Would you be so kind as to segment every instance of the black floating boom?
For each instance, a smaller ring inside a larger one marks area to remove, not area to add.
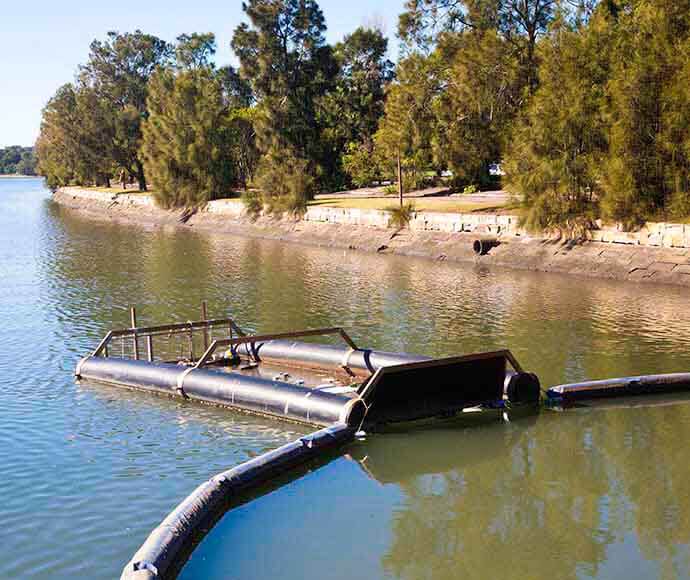
[[[568,403],[594,399],[672,393],[690,390],[690,373],[648,375],[588,381],[578,383],[564,384],[552,387],[547,391],[547,395],[550,400],[557,403]]]

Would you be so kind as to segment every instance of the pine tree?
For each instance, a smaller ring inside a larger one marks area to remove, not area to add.
[[[159,70],[150,80],[148,104],[149,116],[143,127],[143,144],[142,149],[146,170],[155,188],[156,199],[163,207],[195,207],[203,205],[210,200],[228,193],[238,181],[236,161],[232,157],[235,136],[232,124],[231,112],[224,101],[222,87],[215,71],[206,65],[177,72],[170,68]]]
[[[249,81],[257,101],[257,109],[253,118],[259,147],[263,153],[258,172],[274,174],[278,171],[306,171],[313,180],[321,176],[328,149],[323,147],[321,136],[322,130],[317,117],[317,105],[319,98],[331,88],[336,70],[332,49],[325,42],[324,33],[327,26],[316,0],[250,0],[242,6],[251,24],[242,24],[235,31],[231,45],[241,62],[241,76]],[[306,188],[295,201],[303,204],[313,193],[312,188]],[[294,162],[272,166],[281,159],[290,159]],[[287,181],[299,182],[298,176],[286,176]],[[265,196],[279,195],[269,189],[265,189]],[[270,179],[261,179],[268,188]]]
[[[319,123],[323,127],[322,138],[330,147],[330,154],[326,156],[324,169],[330,189],[347,185],[348,179],[343,173],[344,156],[349,155],[351,169],[354,151],[366,152],[371,155],[373,148],[373,138],[384,111],[386,85],[393,79],[393,64],[386,57],[388,42],[380,30],[360,27],[333,48],[338,67],[334,87],[319,100]],[[358,172],[359,178],[352,180],[360,184],[365,174]]]
[[[586,28],[573,28],[563,21],[559,22],[541,47],[541,62],[539,86],[510,141],[504,167],[506,172],[508,189],[522,196],[527,212],[525,220],[528,228],[538,230],[562,230],[568,235],[581,235],[597,216],[597,201],[601,195],[600,170],[607,151],[606,94],[610,53],[615,24],[603,5]]]
[[[107,40],[103,42],[96,40],[91,44],[88,62],[80,70],[80,83],[93,89],[107,108],[111,117],[110,123],[113,128],[113,137],[110,143],[110,155],[117,166],[128,172],[130,176],[138,180],[140,189],[146,191],[146,179],[143,166],[143,160],[139,154],[142,140],[141,124],[148,114],[146,108],[149,79],[158,67],[169,63],[172,52],[170,45],[157,37],[138,31],[122,34],[109,31]]]
[[[676,211],[683,211],[690,188],[690,168],[684,142],[687,143],[688,111],[690,107],[690,94],[687,88],[687,63],[690,56],[690,1],[641,0],[632,5],[631,9],[621,13],[620,30],[609,88],[611,104],[611,140],[609,156],[604,177],[605,195],[602,203],[606,217],[623,222],[630,228],[641,224],[647,217],[664,213],[667,206],[674,204]]]
[[[510,44],[504,40],[493,30],[466,32],[455,38],[452,47],[439,48],[443,60],[449,64],[443,70],[443,91],[436,103],[436,115],[438,119],[438,134],[435,155],[438,165],[452,170],[455,187],[461,187],[469,184],[486,185],[490,182],[489,167],[501,159],[503,142],[511,122],[516,112],[519,95],[518,63]]]
[[[384,114],[375,137],[375,143],[377,154],[381,160],[388,176],[395,177],[398,160],[400,160],[405,176],[404,188],[408,189],[422,185],[425,172],[434,167],[434,141],[437,135],[436,103],[442,88],[438,54],[427,56],[416,53],[409,56],[398,64],[396,80],[389,86]]]
[[[40,133],[36,143],[36,149],[38,161],[38,170],[45,178],[47,185],[53,190],[59,187],[70,184],[79,179],[80,169],[82,162],[82,154],[79,137],[77,133],[80,126],[80,121],[77,112],[77,93],[74,86],[70,83],[60,87],[46,105],[43,111]]]

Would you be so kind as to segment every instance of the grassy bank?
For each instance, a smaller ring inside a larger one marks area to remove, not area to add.
[[[494,213],[509,212],[514,214],[519,207],[514,203],[498,203],[494,201],[481,202],[464,200],[460,198],[441,197],[437,198],[431,197],[429,198],[409,198],[404,201],[412,203],[416,211],[424,211],[444,213],[471,213],[475,212]],[[317,206],[374,210],[387,210],[398,205],[398,198],[389,198],[344,197],[340,198],[317,199],[309,202],[309,206]]]

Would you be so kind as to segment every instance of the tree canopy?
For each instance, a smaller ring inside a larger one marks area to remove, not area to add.
[[[242,188],[252,208],[300,211],[316,192],[402,180],[405,190],[441,181],[458,190],[507,186],[525,206],[524,222],[533,229],[559,230],[578,235],[601,219],[616,220],[631,228],[651,217],[688,217],[690,207],[690,0],[439,0],[407,0],[397,26],[402,49],[396,65],[388,57],[388,38],[379,30],[361,26],[331,46],[326,40],[326,19],[316,0],[247,0],[242,4],[246,21],[236,26],[231,43],[239,68],[215,66],[216,41],[212,33],[185,33],[171,43],[143,32],[109,33],[104,40],[95,40],[73,83],[61,87],[46,105],[37,150],[39,169],[53,188],[70,183],[109,185],[113,178],[136,182],[143,191],[150,181],[162,205],[189,207]],[[506,172],[502,180],[496,175],[496,164]],[[23,166],[32,165],[28,153]]]
[[[14,174],[27,175],[36,175],[36,161],[33,147],[9,146],[10,147],[0,148],[0,175]]]

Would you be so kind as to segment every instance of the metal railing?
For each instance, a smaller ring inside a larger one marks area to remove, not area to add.
[[[223,338],[247,335],[231,318],[207,319],[205,301],[202,305],[202,320],[144,327],[138,327],[136,321],[136,309],[130,308],[132,327],[109,331],[90,356],[117,356],[139,360],[145,350],[145,359],[152,363],[160,350],[162,360],[186,360],[196,362],[196,352],[205,352],[216,339],[214,335],[221,333]],[[165,339],[165,345],[161,349],[160,340]],[[158,344],[155,349],[154,338]]]
[[[202,320],[143,327],[137,327],[135,307],[130,308],[132,328],[110,330],[90,355],[94,357],[106,357],[113,356],[138,360],[177,362],[185,361],[198,368],[208,363],[219,348],[248,344],[252,345],[248,352],[250,359],[257,360],[254,343],[280,339],[333,335],[337,335],[353,350],[358,350],[356,344],[342,327],[321,328],[290,332],[255,335],[249,335],[238,326],[232,318],[206,319],[206,302],[202,306]],[[195,355],[202,351],[201,358]]]

